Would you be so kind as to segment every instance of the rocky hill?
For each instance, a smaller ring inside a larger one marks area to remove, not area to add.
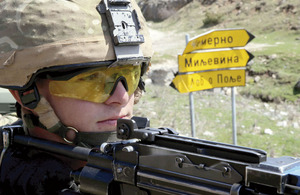
[[[177,55],[182,53],[186,45],[186,34],[191,38],[214,29],[244,28],[257,37],[245,48],[256,57],[247,66],[246,87],[236,87],[237,93],[237,119],[238,145],[263,149],[267,151],[270,156],[280,156],[285,155],[300,156],[300,149],[294,146],[300,145],[300,91],[298,87],[300,83],[300,1],[296,0],[174,0],[138,0],[140,5],[148,21],[155,51],[147,81],[146,92],[135,110],[135,115],[149,117],[151,121],[151,126],[155,127],[166,126],[174,128],[184,135],[190,136],[189,95],[179,93],[168,86],[174,77],[173,73],[178,71]],[[217,88],[213,90],[194,92],[195,116],[196,137],[203,139],[228,143],[232,143],[232,132],[230,98],[230,88]]]
[[[217,0],[139,0],[139,4],[145,17],[148,21],[161,22],[171,17],[178,22],[184,21],[186,23],[194,22],[192,29],[203,26],[203,22],[205,16],[209,15],[221,19],[216,23],[211,23],[211,25],[222,23],[224,25],[230,25],[234,22],[238,25],[252,23],[252,25],[247,27],[256,26],[253,22],[262,24],[260,30],[264,31],[267,30],[300,30],[300,24],[299,20],[300,12],[300,2],[296,0]],[[182,29],[182,26],[175,26],[178,28]],[[259,21],[254,19],[259,18]],[[202,22],[197,22],[202,20]]]
[[[172,72],[176,72],[177,66],[177,55],[183,51],[185,47],[185,35],[188,34],[193,37],[213,29],[245,28],[257,37],[256,39],[247,46],[248,50],[254,53],[255,58],[248,67],[248,82],[251,86],[242,90],[242,94],[254,96],[265,101],[297,101],[300,97],[300,91],[299,87],[300,83],[300,70],[298,65],[300,53],[300,0],[194,0],[140,0],[139,4],[145,17],[148,21],[151,29],[151,33],[154,43],[155,54],[153,58],[153,67],[151,77],[154,83],[170,82],[173,77]],[[279,87],[275,91],[280,91],[280,88],[284,88],[284,94],[274,94],[274,91],[265,91],[263,88],[269,88],[266,83]]]

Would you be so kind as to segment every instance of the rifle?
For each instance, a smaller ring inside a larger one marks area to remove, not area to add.
[[[22,135],[22,126],[7,126],[2,128],[3,146],[2,157],[7,147],[12,144],[19,144],[37,148],[41,150],[80,160],[87,161],[86,165],[80,170],[72,171],[70,175],[75,182],[80,185],[80,193],[102,195],[106,194],[139,195],[154,195],[181,194],[192,195],[199,194],[230,194],[235,195],[260,194],[299,194],[300,188],[300,159],[291,157],[267,158],[266,152],[262,150],[215,142],[180,136],[173,130],[169,128],[149,128],[149,119],[141,118],[119,119],[117,126],[117,136],[121,141],[102,144],[99,148],[90,149],[82,147],[67,145]]]

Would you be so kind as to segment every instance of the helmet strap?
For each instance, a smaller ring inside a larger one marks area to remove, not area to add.
[[[138,86],[141,90],[145,92],[145,83],[142,78],[141,76],[139,81]]]
[[[106,132],[78,132],[74,141],[77,145],[86,147],[91,148],[93,148],[100,145],[105,142],[112,142],[119,141],[121,140],[117,138],[117,132],[115,131],[108,131]]]
[[[33,110],[37,115],[37,116],[30,112],[24,109],[22,110],[23,114],[23,119],[27,127],[27,128],[32,129],[30,128],[38,127],[46,130],[50,132],[58,135],[62,137],[65,137],[67,131],[69,131],[68,127],[61,123],[51,106],[47,100],[42,96],[40,96],[40,100],[37,104],[37,105]]]
[[[36,108],[40,100],[40,96],[37,88],[35,84],[32,84],[30,87],[25,90],[18,90],[19,95],[22,105],[28,108],[32,109]]]
[[[46,130],[50,132],[58,135],[63,138],[66,143],[72,143],[77,145],[91,148],[101,144],[101,143],[109,141],[118,141],[115,131],[111,132],[112,131],[106,132],[78,132],[75,128],[66,126],[60,121],[52,108],[49,103],[45,98],[46,97],[41,96],[40,101],[37,106],[34,110],[38,116],[36,116],[32,113],[24,112],[23,110],[23,119],[26,125],[29,129],[36,127],[39,127]],[[71,130],[76,133],[75,140],[69,141],[66,137],[67,132]]]
[[[46,99],[46,98],[42,96],[41,95],[40,100],[36,108],[33,109],[37,114],[39,116],[39,120],[47,130],[51,129],[51,132],[55,133],[56,131],[56,130],[52,128],[56,127],[59,122],[60,121],[49,103]]]

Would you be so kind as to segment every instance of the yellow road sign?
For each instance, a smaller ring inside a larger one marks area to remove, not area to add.
[[[186,74],[176,75],[172,82],[171,86],[178,90],[181,93],[185,93],[209,89],[221,87],[245,86],[245,71],[244,69],[241,69],[237,70],[228,70],[210,71],[191,74]]]
[[[206,70],[217,69],[229,68],[236,67],[245,67],[250,60],[254,57],[251,53],[248,52],[244,49],[235,49],[233,50],[224,50],[211,52],[193,53],[178,55],[179,72],[193,72]]]
[[[216,30],[210,31],[197,37],[190,41],[188,43],[183,53],[184,54],[189,53],[196,50],[205,49],[221,48],[234,47],[242,47],[244,46],[251,41],[254,37],[253,35],[244,29],[229,29],[227,30]]]

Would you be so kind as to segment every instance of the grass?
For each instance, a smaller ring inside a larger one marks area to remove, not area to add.
[[[156,64],[157,64],[170,60],[174,59],[174,56],[170,54],[165,54],[155,53],[153,54],[157,57],[155,58],[151,61],[151,63]]]
[[[291,56],[295,56],[299,55],[299,46],[300,40],[298,40],[300,36],[300,32],[296,31],[286,31],[280,30],[280,31],[257,33],[255,34],[256,38],[252,41],[255,43],[262,44],[266,44],[270,46],[263,48],[263,50],[260,50],[256,51],[257,55],[261,55],[284,54],[288,54]]]
[[[251,96],[262,99],[264,101],[271,101],[280,102],[282,101],[295,102],[300,99],[300,94],[294,94],[293,89],[296,84],[300,79],[300,65],[299,67],[300,59],[300,31],[288,31],[284,30],[260,32],[260,27],[258,30],[249,31],[257,37],[246,47],[255,57],[247,68],[249,73],[247,85],[245,88],[241,89],[241,93],[247,96]],[[158,64],[172,59],[173,57],[175,64],[178,53],[174,51],[180,51],[173,48],[163,52],[160,51],[154,54],[153,60],[153,64]],[[151,25],[155,28],[161,29],[167,32],[166,28],[160,27],[164,24],[174,32],[175,19],[170,19],[165,22]],[[195,31],[188,31],[191,36],[190,37],[194,36],[197,31],[198,35],[213,29],[211,28],[202,28]],[[177,39],[184,39],[184,35],[180,29],[186,29],[185,25],[189,25],[184,23],[183,27],[177,30],[178,34],[174,35]],[[226,23],[227,28],[239,27],[230,22]],[[253,82],[256,76],[261,77],[260,82]],[[184,17],[177,16],[180,20],[177,22],[181,25]],[[213,27],[218,30],[225,24],[221,24]],[[186,13],[181,13],[186,17]],[[183,43],[181,48],[184,48]],[[180,34],[181,38],[177,35]]]
[[[262,149],[268,152],[269,156],[280,156],[285,155],[300,156],[300,149],[294,145],[300,145],[300,129],[293,127],[293,122],[299,120],[295,116],[300,116],[300,109],[296,110],[295,113],[291,112],[290,105],[285,103],[280,104],[272,103],[264,103],[258,100],[237,95],[236,100],[238,145]],[[142,99],[135,107],[135,115],[147,117],[151,120],[151,127],[170,127],[176,129],[182,136],[191,136],[189,94],[181,94],[170,87],[164,86],[148,85],[146,89],[147,91]],[[196,137],[202,139],[232,144],[232,125],[231,96],[204,91],[202,92],[194,92],[195,123]],[[268,134],[268,129],[271,129],[272,135]]]
[[[300,99],[300,94],[294,94],[293,89],[295,85],[300,79],[300,41],[296,39],[300,36],[297,32],[288,32],[278,31],[263,35],[258,35],[254,41],[254,44],[264,44],[268,46],[258,50],[251,52],[256,56],[252,64],[248,68],[251,77],[248,78],[248,86],[240,90],[242,94],[249,95],[260,98],[266,101],[274,101],[278,102],[282,101],[295,102]],[[253,82],[254,77],[258,75],[261,77],[260,82]]]
[[[300,25],[299,21],[300,11],[294,12],[282,12],[287,4],[292,4],[298,9],[300,5],[299,0],[292,0],[279,4],[277,0],[264,1],[265,5],[260,1],[244,0],[239,8],[238,2],[220,1],[210,6],[203,6],[199,1],[194,1],[182,9],[175,15],[160,23],[150,23],[152,28],[160,31],[166,34],[166,38],[163,40],[166,45],[181,40],[181,50],[175,47],[162,51],[156,52],[153,58],[153,65],[172,60],[177,63],[177,54],[183,51],[185,45],[184,37],[186,33],[193,37],[214,29],[245,28],[257,37],[246,47],[255,57],[247,68],[247,83],[245,87],[236,88],[239,93],[236,98],[238,145],[262,149],[268,152],[269,156],[280,156],[287,155],[300,157],[300,148],[295,146],[300,145],[300,95],[293,94],[293,86],[300,80]],[[135,106],[136,115],[145,116],[151,119],[151,127],[158,127],[165,126],[171,127],[179,131],[181,135],[191,136],[189,105],[189,99],[188,94],[181,94],[167,86],[147,85],[147,91],[139,104]],[[227,95],[205,91],[194,92],[196,138],[227,143],[232,143],[231,97]],[[209,27],[205,26],[205,19],[209,18],[209,13],[211,22],[214,16],[219,17],[216,23]],[[298,30],[291,30],[291,27],[299,26]]]

